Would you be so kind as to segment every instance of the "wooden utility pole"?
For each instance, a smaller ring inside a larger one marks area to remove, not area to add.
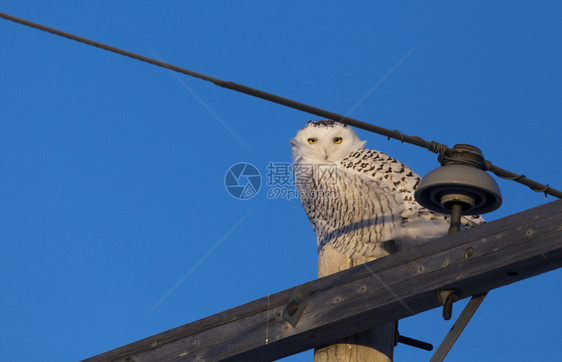
[[[351,362],[361,362],[365,361],[380,362],[392,362],[396,328],[395,322],[390,322],[378,326],[369,330],[347,337],[332,344],[315,349],[314,358],[314,362],[336,362],[340,361]],[[374,259],[367,260],[353,259],[335,250],[330,244],[326,244],[319,253],[318,266],[318,277],[324,277],[365,263]],[[389,253],[395,248],[387,248]]]
[[[431,309],[442,306],[438,296],[440,290],[454,290],[459,299],[481,295],[486,292],[554,269],[562,267],[562,199],[526,211],[409,249],[398,252],[386,257],[303,284],[208,317],[152,336],[91,358],[89,361],[234,361],[275,360],[310,349],[333,344],[349,336]],[[286,318],[287,314],[297,318]]]

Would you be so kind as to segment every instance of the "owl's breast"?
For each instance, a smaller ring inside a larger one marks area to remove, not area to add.
[[[329,242],[334,248],[350,256],[354,254],[380,257],[381,248],[379,244],[393,238],[394,232],[400,223],[401,200],[391,196],[388,189],[375,180],[367,178],[360,174],[350,173],[339,165],[319,165],[315,167],[295,169],[295,178],[302,203],[317,235],[317,245],[320,249]]]

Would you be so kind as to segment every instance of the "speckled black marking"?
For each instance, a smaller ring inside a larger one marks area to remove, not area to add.
[[[326,120],[313,121],[309,121],[301,130],[306,128],[309,127],[333,127],[337,125],[340,125],[347,128],[347,124],[346,124],[336,121],[329,119],[324,119]]]

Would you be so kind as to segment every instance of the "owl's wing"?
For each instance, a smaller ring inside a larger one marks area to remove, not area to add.
[[[414,192],[422,180],[417,173],[399,161],[379,151],[367,149],[359,149],[341,161],[341,167],[345,170],[350,173],[358,174],[368,179],[375,181],[390,192],[399,194],[404,204],[404,216],[406,217],[413,212],[417,211],[422,207],[414,200]]]
[[[418,244],[447,234],[450,220],[448,216],[428,210],[417,203],[414,198],[414,192],[422,180],[413,170],[399,161],[381,152],[368,149],[359,149],[337,164],[317,165],[296,165],[295,178],[301,201],[317,235],[317,243],[319,250],[327,243],[349,256],[380,257],[389,254],[381,246],[384,241],[395,240],[398,249]],[[480,216],[462,217],[463,228],[468,228],[485,222]]]
[[[325,244],[330,243],[333,247],[351,257],[357,256],[375,258],[388,255],[391,245],[383,243],[394,239],[394,232],[402,219],[401,215],[403,204],[398,194],[390,190],[387,185],[380,182],[352,169],[348,169],[339,164],[328,164],[324,165],[312,164],[295,164],[295,179],[301,201],[315,231],[317,235],[317,244],[320,251]]]
[[[425,220],[449,223],[450,219],[447,215],[431,211],[421,206],[414,198],[414,193],[421,182],[421,177],[413,170],[401,162],[379,151],[367,149],[359,149],[351,154],[341,162],[342,166],[352,172],[356,172],[364,175],[377,181],[388,188],[391,192],[400,194],[404,205],[402,212],[403,222],[420,219]],[[461,220],[464,229],[485,223],[485,220],[479,215],[473,216],[463,216]]]
[[[431,211],[421,206],[414,198],[414,192],[422,180],[413,170],[399,161],[379,151],[367,149],[358,149],[333,167],[331,174],[319,172],[308,179],[308,184],[301,190],[316,191],[316,193],[301,193],[301,200],[318,236],[318,248],[329,241],[337,249],[344,249],[347,254],[355,254],[379,257],[385,252],[380,246],[383,241],[395,240],[399,249],[421,243],[447,234],[450,220],[449,216]],[[462,217],[463,230],[485,222],[480,216]]]

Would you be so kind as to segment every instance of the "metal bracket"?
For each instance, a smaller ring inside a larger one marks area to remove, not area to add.
[[[282,315],[284,319],[288,322],[295,328],[302,315],[307,304],[302,301],[301,299],[296,296],[293,296],[288,303]]]
[[[437,349],[435,353],[430,360],[430,362],[442,362],[446,356],[472,317],[486,296],[488,292],[477,296],[473,296],[464,309],[446,336]]]
[[[438,297],[439,301],[443,306],[443,318],[446,320],[450,320],[452,315],[452,306],[453,302],[459,301],[459,297],[455,290],[438,290]]]
[[[398,321],[396,321],[395,324],[395,341],[394,345],[396,346],[399,343],[405,344],[414,347],[422,349],[427,351],[431,351],[433,349],[433,345],[429,343],[418,340],[400,335],[399,331],[398,330]]]

